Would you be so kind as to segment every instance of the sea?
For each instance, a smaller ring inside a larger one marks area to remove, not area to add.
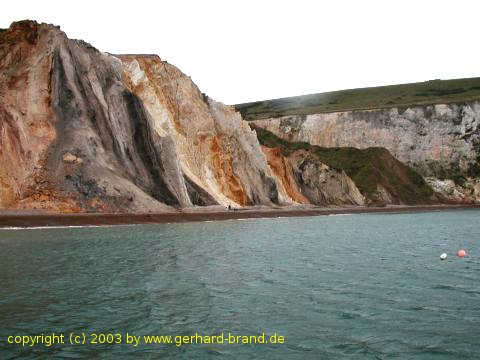
[[[452,210],[393,214],[364,214],[161,224],[91,227],[67,227],[0,230],[0,359],[255,359],[480,359],[480,210]],[[459,249],[465,249],[467,257],[455,256]],[[441,253],[447,253],[447,260],[440,260]]]

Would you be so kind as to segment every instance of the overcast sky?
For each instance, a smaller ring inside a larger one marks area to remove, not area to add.
[[[331,1],[298,0],[290,1],[235,0],[109,1],[26,1],[16,0],[2,3],[0,13],[0,27],[5,28],[13,21],[27,18],[60,25],[70,38],[81,38],[103,51],[114,53],[154,53],[178,67],[193,79],[203,92],[215,99],[229,104],[343,89],[421,81],[439,78],[445,79],[480,76],[479,63],[480,48],[478,37],[479,31],[480,1],[373,0]]]

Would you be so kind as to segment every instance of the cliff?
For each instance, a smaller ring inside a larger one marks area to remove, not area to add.
[[[269,205],[280,202],[277,188],[255,134],[234,110],[205,97],[188,77],[156,56],[134,55],[116,56],[100,52],[85,42],[68,39],[58,27],[29,21],[15,23],[7,30],[0,33],[0,173],[0,207],[14,209],[45,209],[59,211],[162,211],[172,207],[217,204],[240,206],[251,204]]]
[[[460,120],[454,132],[446,125],[441,128],[449,142],[460,137],[452,151],[445,150],[445,145],[428,149],[439,141],[430,131],[439,127],[433,120],[422,120],[424,143],[409,151],[403,149],[406,145],[394,136],[410,137],[424,113],[411,121],[411,108],[394,117],[386,113],[377,121],[361,115],[340,115],[318,114],[256,121],[258,135],[233,107],[216,102],[200,92],[191,79],[174,66],[154,55],[115,55],[101,52],[84,41],[70,39],[57,27],[32,21],[21,21],[0,32],[0,185],[0,210],[39,209],[60,212],[159,212],[196,206],[221,205],[225,206],[309,204],[320,205],[381,205],[391,203],[414,204],[457,199],[462,194],[460,201],[468,202],[472,199],[464,193],[465,186],[433,178],[421,179],[416,172],[392,157],[390,153],[428,175],[458,160],[459,174],[469,174],[476,171],[475,160],[478,135],[477,105],[472,103]],[[274,135],[263,136],[262,127],[284,139],[276,138],[273,144],[265,140]],[[334,117],[329,128],[319,128],[325,122],[316,118],[324,116]],[[359,149],[335,148],[342,160],[332,155],[330,147],[354,146]],[[470,191],[480,193],[476,182],[468,182]],[[362,122],[365,131],[350,125]],[[366,149],[374,145],[390,149]],[[433,165],[424,166],[428,157]],[[436,118],[442,107],[430,117]],[[461,111],[449,105],[452,112]],[[349,116],[360,116],[351,121]],[[390,142],[398,144],[391,149]]]
[[[340,147],[351,147],[362,149],[373,147],[382,147],[388,150],[394,157],[423,175],[432,187],[443,194],[446,199],[457,202],[469,202],[480,201],[480,164],[480,101],[400,107],[388,107],[380,109],[372,109],[282,116],[262,119],[255,119],[253,111],[248,112],[252,124],[269,131],[282,139],[292,142],[304,142],[325,148]],[[440,182],[451,179],[448,187]],[[452,185],[457,191],[452,191]]]
[[[365,149],[359,149],[350,147],[330,148],[314,146],[304,142],[289,142],[279,138],[271,132],[251,124],[257,132],[260,141],[263,146],[271,150],[275,149],[284,157],[291,167],[291,171],[295,174],[296,184],[303,194],[306,194],[310,201],[317,204],[358,205],[369,205],[380,206],[390,204],[426,204],[440,202],[443,198],[435,193],[423,178],[413,170],[393,157],[387,149],[376,147]]]
[[[377,146],[386,148],[399,160],[419,171],[422,175],[439,177],[459,175],[468,176],[480,176],[480,169],[478,162],[480,139],[480,102],[464,104],[442,104],[419,107],[356,111],[287,116],[253,121],[254,124],[270,131],[288,141],[305,142],[324,147],[348,147],[365,148]]]

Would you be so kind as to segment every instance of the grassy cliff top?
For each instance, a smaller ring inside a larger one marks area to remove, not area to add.
[[[480,99],[480,77],[472,78],[448,80],[431,80],[425,82],[355,89],[344,90],[306,95],[240,104],[235,105],[236,110],[240,112],[245,120],[252,120],[289,115],[303,115],[319,113],[355,110],[363,110],[394,107],[401,107],[447,103],[466,102]]]

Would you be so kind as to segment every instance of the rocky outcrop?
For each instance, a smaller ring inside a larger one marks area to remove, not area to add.
[[[353,147],[362,149],[374,146],[386,148],[400,161],[412,167],[423,175],[444,178],[459,176],[468,177],[480,177],[479,159],[480,151],[480,102],[471,102],[459,104],[441,104],[428,106],[405,108],[392,108],[384,109],[286,116],[252,121],[255,125],[263,128],[288,141],[305,142],[324,147]]]
[[[467,178],[462,184],[456,184],[453,180],[449,179],[442,180],[432,177],[427,177],[426,180],[433,190],[441,196],[446,202],[470,204],[473,203],[480,203],[480,179]]]
[[[128,55],[118,56],[102,53],[83,41],[70,40],[55,26],[28,21],[15,23],[7,30],[0,33],[0,183],[0,208],[30,209],[37,208],[59,211],[163,211],[171,207],[188,207],[193,205],[228,204],[240,206],[250,204],[271,204],[279,201],[277,188],[255,134],[234,110],[205,97],[188,77],[156,56]]]

